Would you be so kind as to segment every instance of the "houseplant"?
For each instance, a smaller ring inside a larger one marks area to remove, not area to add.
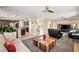
[[[10,38],[13,39],[11,40],[16,39],[16,32],[14,28],[12,26],[8,25],[0,25],[0,33],[2,33],[6,38],[6,39]]]
[[[12,26],[8,25],[1,25],[0,27],[1,29],[0,30],[2,33],[7,32],[13,32],[14,30]]]

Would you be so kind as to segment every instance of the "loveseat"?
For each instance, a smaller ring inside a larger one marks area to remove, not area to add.
[[[12,41],[14,44],[16,48],[16,52],[30,52],[30,51],[22,42],[20,38],[16,39]],[[5,40],[2,34],[0,34],[0,52],[9,52],[7,50],[4,46]]]
[[[62,37],[62,32],[61,34],[60,30],[54,29],[48,29],[48,32],[49,36],[53,37],[58,39]]]
[[[79,32],[69,32],[68,35],[69,38],[78,39],[79,39]]]

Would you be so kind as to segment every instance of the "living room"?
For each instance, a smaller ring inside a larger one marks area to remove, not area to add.
[[[48,52],[78,52],[79,50],[79,21],[79,7],[77,6],[1,6],[0,9],[0,34],[1,32],[0,37],[0,47],[3,47],[1,48],[0,48],[0,52],[15,52],[13,51],[20,52],[45,52],[43,51]],[[7,45],[8,43],[12,44],[8,46]]]

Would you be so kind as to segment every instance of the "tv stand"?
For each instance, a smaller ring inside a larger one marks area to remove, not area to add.
[[[60,29],[61,32],[69,32],[71,30],[69,29]]]

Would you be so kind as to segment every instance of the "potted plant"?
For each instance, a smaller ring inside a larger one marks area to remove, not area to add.
[[[8,25],[2,25],[1,28],[2,33],[7,32],[13,32],[14,30],[12,26]]]
[[[16,39],[16,32],[14,28],[12,26],[8,25],[1,25],[0,27],[0,31],[5,37],[7,40],[9,38],[13,40]]]

